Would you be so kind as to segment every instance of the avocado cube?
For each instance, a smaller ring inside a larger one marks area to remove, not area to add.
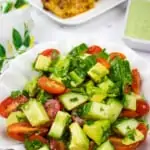
[[[131,130],[132,130],[136,129],[139,123],[137,120],[132,118],[133,119],[125,119],[119,120],[114,123],[113,130],[117,133],[123,136],[127,135],[127,133]]]
[[[40,55],[39,55],[35,63],[35,69],[41,71],[48,71],[51,64],[51,58],[46,56]]]
[[[88,96],[73,92],[69,92],[64,94],[60,96],[59,95],[59,99],[66,109],[70,111],[71,110],[86,102],[88,100]]]
[[[108,140],[102,144],[98,147],[97,146],[96,150],[115,150],[114,146],[111,144],[109,140]]]
[[[134,129],[136,130],[133,130],[129,132],[128,133],[123,139],[122,142],[122,144],[126,145],[130,145],[138,142],[143,140],[144,138],[144,134],[139,131],[140,130]]]
[[[6,125],[8,126],[12,124],[17,123],[24,121],[26,121],[27,120],[25,114],[21,111],[15,111],[17,112],[12,112],[8,117],[6,120]]]
[[[129,94],[125,94],[124,97],[124,108],[129,109],[135,111],[136,111],[136,104],[137,98],[135,94],[133,93]]]
[[[104,143],[105,138],[108,138],[103,134],[107,134],[105,133],[109,130],[110,126],[110,121],[108,120],[102,120],[98,121],[93,122],[95,123],[86,124],[83,126],[83,130],[87,135],[90,139],[91,139],[98,145],[100,145],[103,141]]]
[[[95,64],[88,72],[88,74],[96,83],[101,81],[102,78],[109,73],[109,71],[106,67],[99,63]]]
[[[32,126],[39,126],[44,124],[48,122],[49,122],[49,118],[43,106],[40,102],[36,101],[36,99],[31,99],[26,103],[21,107],[21,108],[24,113]]]
[[[88,119],[95,120],[104,119],[108,119],[109,117],[109,113],[110,107],[105,104],[97,102],[88,102],[90,103],[86,103],[83,107],[82,110],[82,114],[81,114],[83,118]]]
[[[66,126],[67,126],[70,119],[70,115],[69,114],[65,112],[59,111],[57,114],[55,119],[49,132],[48,135],[56,139],[60,139],[62,136],[65,130]]]
[[[108,98],[108,103],[107,104],[109,107],[109,112],[108,110],[109,116],[109,118],[112,123],[115,121],[116,121],[116,120],[119,116],[122,110],[123,106],[120,101],[114,98],[110,98],[109,100]]]
[[[107,94],[103,93],[100,94],[99,92],[99,94],[95,94],[92,96],[90,100],[93,101],[98,102],[102,102],[107,96]]]
[[[72,123],[69,127],[71,134],[71,139],[69,147],[69,150],[88,150],[89,148],[89,140],[86,135],[82,129],[79,125],[79,124],[75,122],[76,123]]]

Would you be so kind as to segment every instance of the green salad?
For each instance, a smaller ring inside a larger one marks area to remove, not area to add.
[[[136,68],[131,69],[130,63],[124,54],[117,52],[109,53],[104,49],[96,45],[89,46],[83,43],[73,48],[66,56],[61,55],[60,51],[53,48],[44,50],[39,54],[33,64],[33,69],[39,72],[39,76],[34,78],[25,85],[23,91],[13,91],[10,96],[0,103],[0,115],[6,119],[7,125],[7,135],[16,140],[24,142],[26,150],[116,150],[134,150],[139,147],[146,138],[148,131],[148,127],[144,116],[149,113],[149,105],[141,95],[141,85],[142,81],[138,69]]]

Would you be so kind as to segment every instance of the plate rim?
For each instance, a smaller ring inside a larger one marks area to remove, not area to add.
[[[89,21],[92,20],[92,19],[97,17],[101,15],[115,7],[121,4],[122,3],[126,2],[128,0],[118,0],[118,2],[116,2],[110,6],[108,6],[108,8],[98,13],[92,13],[94,14],[90,17],[86,17],[83,19],[78,19],[78,21],[73,21],[68,19],[68,20],[63,19],[59,17],[54,14],[48,12],[36,5],[33,1],[29,1],[30,4],[44,14],[50,18],[54,21],[62,25],[72,26],[77,25],[79,25]]]

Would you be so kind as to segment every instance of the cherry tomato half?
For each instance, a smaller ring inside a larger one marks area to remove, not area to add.
[[[57,50],[55,49],[48,49],[44,50],[42,53],[41,51],[41,55],[51,57],[53,59],[54,59],[61,53]]]
[[[137,93],[135,94],[140,94],[141,86],[141,77],[139,71],[137,69],[133,69],[132,72],[132,88],[133,92]]]
[[[150,107],[148,103],[146,101],[142,100],[137,100],[137,107],[136,111],[140,117],[141,117],[145,115],[150,111]]]
[[[102,58],[97,58],[97,62],[101,63],[103,65],[108,69],[110,68],[110,64],[107,62],[108,61]]]
[[[0,115],[3,117],[7,118],[11,112],[16,111],[18,106],[21,104],[22,104],[28,101],[28,99],[24,96],[20,96],[16,98],[13,98],[9,97],[4,100],[0,103]]]
[[[33,127],[27,122],[19,122],[21,123],[16,123],[9,126],[8,125],[7,132],[8,136],[9,136],[14,139],[20,141],[24,141],[25,139],[25,135],[29,135],[34,133],[37,132],[39,133],[37,134],[41,134],[49,132],[48,131],[48,130],[47,128]]]
[[[125,55],[119,52],[113,52],[111,53],[110,54],[110,60],[112,60],[116,57],[120,57],[121,59],[125,59],[127,57]]]
[[[134,118],[139,116],[139,115],[136,111],[128,110],[123,110],[120,115],[122,117]]]
[[[64,142],[53,139],[51,139],[50,142],[50,146],[51,150],[66,150],[66,146],[65,146]]]
[[[89,46],[87,53],[92,54],[96,54],[102,51],[102,48],[98,46],[94,45],[90,47]]]
[[[140,142],[135,143],[130,145],[126,145],[122,144],[122,138],[117,137],[113,136],[112,136],[110,137],[109,138],[110,142],[114,145],[115,149],[116,150],[133,150],[137,148],[140,144]]]
[[[40,78],[39,77],[38,83],[39,87],[46,91],[47,92],[53,94],[60,94],[64,93],[65,89],[66,89],[64,85],[54,80],[48,78],[44,76]]]

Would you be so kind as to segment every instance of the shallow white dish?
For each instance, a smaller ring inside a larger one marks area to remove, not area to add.
[[[66,19],[61,19],[63,18],[58,17],[54,14],[43,9],[43,6],[41,0],[33,0],[28,2],[32,3],[30,4],[32,5],[38,9],[49,17],[56,21],[57,22],[64,25],[77,25],[85,22],[99,15],[104,13],[105,12],[118,5],[126,1],[127,0],[100,0],[96,3],[96,7],[84,13],[78,15],[74,17]]]
[[[142,51],[146,51],[150,52],[150,40],[146,40],[142,39],[144,40],[140,39],[131,37],[132,36],[125,35],[126,25],[127,25],[128,17],[130,9],[131,4],[131,0],[129,0],[128,3],[126,14],[124,23],[123,38],[124,42],[130,47],[137,50]]]
[[[48,48],[54,48],[58,49],[64,54],[68,52],[70,50],[75,46],[79,44],[84,42],[88,44],[89,45],[95,45],[93,44],[99,45],[106,48],[108,52],[118,51],[124,53],[127,57],[128,59],[131,63],[132,67],[134,67],[138,68],[141,74],[143,81],[142,87],[142,91],[146,98],[149,102],[150,104],[150,92],[149,94],[150,80],[149,78],[150,74],[150,70],[149,68],[150,64],[142,58],[129,48],[124,45],[120,45],[116,43],[111,43],[107,42],[103,43],[102,41],[94,39],[88,39],[90,40],[70,41],[50,42],[45,43],[37,45],[33,48],[27,52],[19,56],[15,59],[12,62],[9,67],[0,77],[0,101],[1,101],[8,96],[9,96],[12,90],[21,90],[24,86],[25,83],[32,78],[38,74],[32,69],[32,64],[36,57],[38,53]],[[17,145],[17,142],[10,139],[6,136],[5,132],[6,128],[4,119],[0,118],[0,148],[13,148],[16,143]],[[141,150],[149,150],[150,144],[150,136],[149,136],[146,143],[139,149]],[[19,150],[24,150],[23,145],[22,148],[17,149]],[[149,115],[148,120],[150,123],[150,117]]]

